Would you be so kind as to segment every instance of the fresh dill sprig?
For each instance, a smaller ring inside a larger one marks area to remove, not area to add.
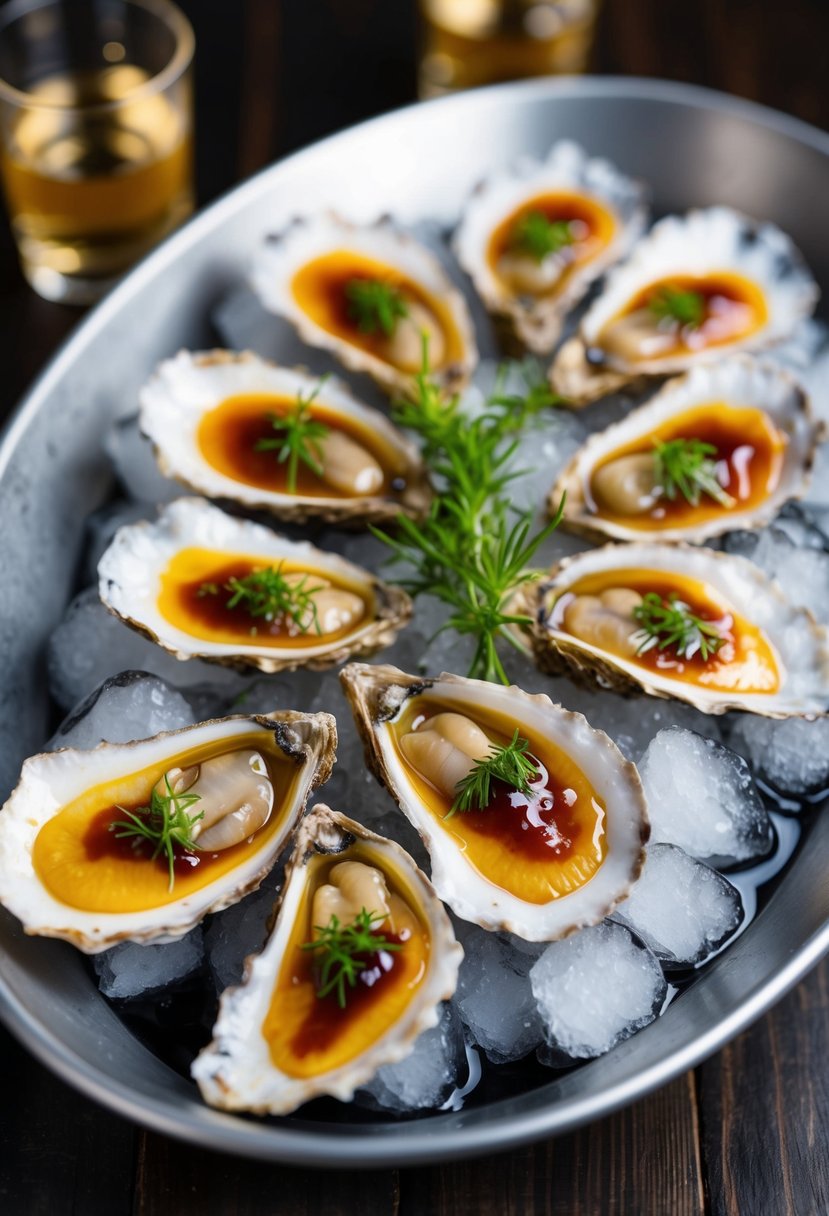
[[[320,937],[301,945],[300,949],[314,954],[319,969],[316,995],[320,1000],[336,992],[337,1005],[343,1010],[346,1006],[348,988],[354,989],[361,972],[365,967],[367,956],[380,952],[394,952],[402,949],[402,944],[393,942],[375,930],[374,925],[387,919],[384,913],[372,913],[364,907],[350,924],[342,924],[334,913],[326,926],[313,926]]]
[[[268,418],[276,436],[257,439],[254,448],[256,452],[275,451],[278,463],[287,463],[286,485],[289,493],[296,493],[300,462],[320,478],[323,474],[323,459],[322,442],[329,434],[329,427],[312,416],[311,407],[324,382],[324,377],[306,397],[301,392],[297,395],[295,408],[285,414],[268,413]]]
[[[525,387],[525,392],[506,393],[503,386],[507,368],[502,368],[498,375],[493,393],[489,400],[489,409],[504,410],[507,415],[503,423],[516,432],[520,432],[527,422],[550,409],[565,405],[565,399],[554,392],[540,365],[536,360],[528,359],[523,364],[521,372]]]
[[[391,548],[395,559],[413,571],[399,581],[412,595],[427,594],[439,599],[453,610],[439,632],[450,630],[476,639],[468,676],[509,684],[496,644],[502,639],[523,653],[527,652],[514,628],[531,624],[530,618],[512,607],[517,591],[537,576],[529,567],[538,549],[557,526],[563,513],[563,500],[555,516],[541,531],[533,532],[532,512],[516,512],[510,502],[508,486],[522,471],[510,467],[517,445],[512,399],[492,397],[482,414],[470,419],[461,408],[458,397],[446,399],[429,375],[428,346],[424,339],[423,365],[415,380],[414,401],[395,405],[394,420],[418,433],[438,490],[427,517],[419,522],[400,514],[395,536],[372,527],[374,534]]]
[[[669,500],[675,500],[679,493],[693,506],[697,506],[702,494],[706,494],[724,507],[733,507],[736,501],[721,485],[717,477],[717,464],[713,458],[717,453],[716,446],[695,438],[678,438],[664,442],[656,442],[653,455],[655,480]]]
[[[655,592],[649,592],[643,596],[642,602],[633,609],[633,616],[640,628],[632,637],[637,644],[637,654],[643,654],[656,647],[661,650],[674,649],[679,658],[691,659],[698,652],[703,662],[716,655],[725,640],[714,623],[705,620],[692,612],[690,607],[672,593],[667,600]]]
[[[512,246],[526,252],[538,262],[542,262],[549,254],[556,253],[573,243],[575,238],[571,222],[562,220],[551,220],[541,211],[531,210],[516,222],[510,234],[510,242]]]
[[[669,285],[662,285],[648,301],[648,308],[658,320],[668,320],[676,322],[682,327],[692,329],[700,327],[705,319],[706,309],[705,297],[701,293],[682,289]]]
[[[346,308],[349,316],[357,325],[362,333],[373,334],[379,331],[387,338],[392,337],[399,319],[408,316],[409,310],[408,305],[401,291],[392,285],[377,279],[351,278],[345,285]]]
[[[164,778],[166,794],[161,794],[153,788],[149,806],[139,807],[133,812],[121,806],[117,808],[126,816],[125,820],[112,821],[108,829],[114,832],[116,839],[133,838],[144,839],[153,844],[152,861],[163,853],[167,856],[169,875],[168,891],[173,891],[175,879],[174,867],[176,846],[183,850],[196,851],[198,847],[193,837],[193,828],[204,816],[204,811],[190,816],[187,810],[201,799],[199,794],[174,794],[168,776],[165,772]]]
[[[450,810],[444,818],[450,818],[457,812],[486,809],[490,803],[492,781],[497,780],[524,794],[530,794],[530,782],[539,776],[539,769],[533,759],[527,756],[529,742],[519,736],[517,728],[510,743],[506,745],[493,744],[489,756],[475,761],[468,774],[457,783],[457,793]]]
[[[270,622],[281,620],[292,623],[302,633],[307,633],[313,626],[318,634],[321,630],[314,595],[322,589],[322,585],[309,586],[310,575],[305,574],[297,580],[289,580],[283,572],[283,562],[276,566],[255,570],[241,578],[231,577],[221,588],[214,582],[203,582],[196,593],[201,597],[219,595],[223,589],[229,596],[224,606],[231,611],[241,605],[252,618],[263,618]]]

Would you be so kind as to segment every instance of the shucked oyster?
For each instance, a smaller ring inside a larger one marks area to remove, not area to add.
[[[329,214],[296,222],[283,233],[270,238],[258,255],[251,281],[265,309],[289,320],[308,344],[329,350],[351,370],[368,374],[391,394],[408,393],[422,362],[423,335],[428,339],[429,359],[434,378],[446,389],[462,388],[478,360],[472,323],[465,302],[433,254],[384,219],[370,226],[358,227]]]
[[[365,746],[368,763],[421,835],[430,853],[434,888],[458,915],[491,930],[507,930],[533,942],[557,939],[604,918],[627,893],[640,872],[649,828],[639,775],[606,735],[592,729],[583,717],[553,704],[548,697],[445,674],[435,679],[419,679],[390,666],[351,664],[340,675]],[[479,785],[481,764],[498,764],[485,788]],[[516,762],[526,781],[515,782]]]
[[[306,818],[298,832],[275,928],[262,953],[248,960],[243,986],[224,992],[212,1043],[196,1058],[191,1071],[207,1103],[226,1109],[285,1114],[317,1095],[328,1094],[346,1102],[382,1065],[399,1061],[409,1054],[419,1033],[437,1024],[440,1002],[453,996],[462,952],[445,911],[425,876],[398,844],[378,836],[321,804]]]
[[[91,751],[65,750],[33,757],[24,764],[20,781],[0,814],[0,902],[21,920],[27,933],[61,938],[91,954],[124,940],[142,942],[171,940],[191,930],[206,914],[231,905],[256,888],[273,865],[303,811],[310,791],[328,779],[334,760],[337,728],[331,715],[280,711],[264,716],[234,716],[123,745],[102,744]],[[157,834],[165,813],[179,824],[168,851]]]
[[[701,541],[729,530],[758,528],[773,518],[787,500],[803,495],[822,427],[813,421],[806,396],[796,381],[778,366],[736,354],[714,364],[698,366],[684,376],[669,381],[655,397],[614,426],[594,435],[575,455],[550,493],[549,506],[553,513],[566,492],[563,527],[591,536],[607,536],[622,540],[644,539]]]
[[[563,671],[599,687],[679,699],[708,714],[740,709],[774,718],[821,715],[829,703],[829,636],[807,610],[789,604],[779,586],[746,559],[688,545],[634,544],[607,546],[563,560],[548,577],[525,592],[535,659],[542,671]]]
[[[624,255],[641,233],[646,217],[644,187],[621,174],[609,161],[588,158],[582,149],[570,141],[556,143],[544,161],[523,160],[510,172],[497,175],[480,184],[470,200],[454,240],[455,251],[489,311],[504,323],[508,338],[538,354],[549,353],[557,340],[565,313],[582,299],[592,282]]]
[[[154,444],[161,471],[209,497],[235,501],[297,523],[312,518],[343,523],[388,520],[402,511],[416,516],[426,511],[431,493],[419,451],[379,412],[359,403],[343,383],[274,365],[249,352],[238,354],[221,350],[200,354],[184,351],[162,363],[141,393],[141,430]],[[302,454],[293,456],[287,440],[304,436]],[[288,436],[287,423],[303,425]]]
[[[772,224],[759,225],[727,207],[714,207],[660,220],[634,250],[630,258],[609,274],[602,292],[583,317],[578,334],[560,349],[551,369],[552,386],[574,406],[580,406],[641,376],[658,376],[687,370],[699,362],[709,362],[737,350],[753,350],[775,344],[790,335],[798,322],[812,312],[818,295],[817,287],[790,239]]]
[[[355,654],[369,654],[389,644],[411,615],[411,601],[401,589],[384,584],[362,568],[304,542],[290,541],[257,524],[232,517],[200,498],[186,498],[167,505],[155,523],[143,522],[121,528],[99,563],[99,593],[104,604],[121,619],[181,659],[197,658],[237,667],[254,667],[267,672],[307,667],[324,670]]]

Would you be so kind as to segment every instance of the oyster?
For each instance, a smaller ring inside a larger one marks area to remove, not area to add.
[[[599,687],[679,699],[708,714],[740,709],[770,717],[815,716],[824,713],[829,702],[829,635],[806,610],[789,604],[779,586],[746,559],[693,546],[633,543],[607,546],[565,559],[544,579],[525,592],[535,661],[542,670],[567,673]]]
[[[270,237],[258,257],[250,280],[265,309],[290,321],[306,343],[329,350],[351,371],[367,373],[390,394],[411,393],[413,376],[421,369],[424,334],[428,340],[430,365],[435,380],[448,390],[463,388],[479,358],[467,305],[434,255],[384,218],[370,226],[351,225],[331,213],[296,222],[281,234]]]
[[[262,953],[248,960],[243,986],[224,992],[212,1041],[193,1062],[192,1073],[207,1103],[226,1109],[283,1114],[324,1093],[348,1102],[357,1088],[369,1081],[381,1065],[399,1061],[409,1054],[419,1033],[437,1024],[440,1002],[453,996],[462,952],[445,911],[427,879],[401,847],[320,804],[305,819],[298,832],[275,928]],[[362,941],[377,937],[377,947],[352,954],[355,965],[349,977],[328,964],[325,938],[338,928],[362,933]]]
[[[727,353],[770,346],[789,336],[799,321],[812,313],[819,291],[794,245],[784,233],[771,224],[759,225],[729,208],[719,206],[665,218],[637,245],[629,259],[609,273],[603,291],[584,315],[577,336],[564,343],[554,361],[550,377],[553,388],[577,408],[642,376],[658,376],[687,370],[697,363],[714,361]]]
[[[557,341],[565,314],[583,298],[592,282],[625,254],[641,233],[646,220],[645,187],[623,175],[606,160],[590,159],[578,145],[566,140],[555,144],[544,161],[524,159],[509,173],[502,173],[482,183],[471,197],[453,243],[460,265],[467,271],[488,310],[502,323],[508,345],[518,345],[538,354],[549,353]]]
[[[342,382],[276,366],[252,354],[218,350],[198,355],[185,351],[162,363],[141,393],[141,430],[153,443],[162,472],[207,497],[231,500],[298,524],[312,518],[337,523],[357,523],[392,519],[401,511],[416,517],[426,511],[431,495],[420,452],[381,413],[358,402]],[[272,425],[301,408],[318,430],[308,439],[307,452],[312,464],[298,460],[292,483],[288,454],[281,449],[284,432]]]
[[[27,934],[63,938],[87,953],[96,953],[123,940],[142,942],[171,940],[188,932],[208,913],[225,908],[256,888],[275,862],[304,809],[309,793],[329,777],[336,748],[336,724],[330,715],[279,711],[263,716],[233,716],[122,745],[102,744],[89,752],[70,749],[35,756],[24,763],[19,783],[0,814],[0,902],[22,921]],[[174,855],[155,854],[153,842],[125,827],[156,822],[152,808],[161,813],[160,797],[170,813],[187,817],[195,849],[170,845]]]
[[[122,620],[181,659],[198,658],[240,668],[251,667],[268,672],[306,667],[323,670],[351,656],[369,654],[389,644],[411,615],[411,601],[401,589],[384,584],[362,568],[304,542],[291,541],[255,523],[230,516],[202,499],[185,497],[166,506],[155,523],[141,522],[121,528],[99,563],[99,594],[104,604]]]
[[[591,728],[584,717],[553,704],[548,697],[445,674],[433,679],[421,679],[389,666],[350,664],[340,675],[365,746],[368,763],[421,835],[430,853],[434,888],[458,915],[491,930],[506,930],[532,941],[554,940],[604,918],[626,895],[640,872],[649,831],[645,802],[638,773],[606,735]],[[495,779],[487,791],[485,805],[456,810],[454,797],[477,763],[512,740],[531,758],[535,771],[522,790]]]
[[[575,455],[552,490],[548,505],[552,514],[566,493],[563,527],[590,537],[701,541],[733,529],[757,529],[774,517],[786,501],[804,494],[822,427],[813,420],[806,395],[797,382],[777,365],[760,362],[749,356],[732,355],[715,364],[706,364],[666,383],[656,396],[615,425],[593,436]]]

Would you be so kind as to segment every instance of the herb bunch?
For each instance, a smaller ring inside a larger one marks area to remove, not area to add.
[[[322,589],[322,585],[310,585],[310,575],[306,574],[290,580],[283,572],[284,562],[275,566],[256,570],[241,578],[233,576],[221,586],[212,582],[203,582],[198,591],[198,596],[219,596],[223,590],[228,596],[224,606],[231,611],[241,606],[251,618],[263,618],[269,622],[280,620],[293,625],[300,633],[308,633],[313,626],[317,633],[321,632],[315,596]]]
[[[698,653],[703,662],[716,655],[725,640],[716,625],[694,614],[688,605],[672,593],[666,600],[656,592],[648,592],[633,610],[634,619],[641,628],[632,637],[637,643],[637,654],[643,654],[656,647],[660,650],[673,649],[679,658],[691,659]]]
[[[666,497],[673,501],[681,494],[691,506],[697,506],[703,493],[725,507],[733,507],[736,500],[726,492],[718,480],[716,460],[717,449],[714,445],[695,438],[678,438],[664,442],[656,442],[654,450],[654,474]]]
[[[352,278],[345,284],[345,293],[347,313],[362,333],[371,334],[379,332],[387,338],[392,337],[399,319],[408,316],[409,308],[403,293],[391,284],[378,279]]]
[[[469,772],[457,784],[457,794],[448,813],[444,818],[450,818],[457,812],[486,809],[491,801],[493,781],[499,781],[525,795],[530,793],[531,782],[538,778],[539,770],[535,761],[527,754],[529,742],[521,737],[517,728],[510,743],[506,745],[493,744],[489,756],[475,761]]]
[[[706,312],[706,299],[701,293],[690,290],[686,290],[667,284],[660,287],[648,301],[648,308],[657,320],[666,320],[674,322],[683,328],[694,329],[698,328],[704,323]]]
[[[275,434],[255,441],[254,449],[258,452],[275,452],[278,464],[287,463],[286,480],[288,493],[296,493],[299,468],[302,463],[318,477],[323,477],[323,452],[322,443],[329,434],[329,427],[312,415],[311,405],[319,393],[324,382],[324,377],[306,397],[300,392],[297,397],[295,408],[284,414],[268,413],[268,419]]]
[[[531,512],[516,512],[510,503],[509,486],[524,471],[511,468],[517,445],[516,433],[531,415],[560,401],[543,385],[529,383],[523,400],[504,394],[501,379],[482,413],[472,418],[462,409],[458,395],[448,399],[429,375],[427,344],[424,339],[423,365],[415,380],[414,400],[397,403],[392,412],[397,423],[418,433],[438,489],[427,518],[417,523],[401,513],[394,536],[374,527],[373,532],[393,551],[393,559],[411,569],[399,582],[410,594],[435,596],[452,610],[440,631],[451,630],[476,641],[468,676],[491,681],[509,682],[496,645],[501,639],[524,653],[525,648],[512,627],[529,625],[531,619],[512,605],[518,590],[537,576],[529,567],[538,549],[559,523],[563,509],[563,500],[554,518],[542,529],[534,532]]]
[[[187,811],[200,800],[200,795],[184,793],[178,794],[174,793],[166,772],[164,778],[166,793],[161,794],[154,787],[149,805],[131,811],[119,805],[117,809],[127,817],[123,820],[114,821],[108,826],[117,839],[145,840],[153,845],[152,861],[163,854],[167,857],[169,876],[168,890],[173,891],[175,879],[174,865],[176,848],[189,851],[197,851],[197,846],[193,834],[194,826],[204,818],[204,811],[191,815]]]
[[[511,242],[515,248],[527,253],[539,263],[548,255],[556,253],[573,243],[575,238],[571,222],[564,220],[551,220],[541,211],[531,210],[517,221],[511,233]]]
[[[322,999],[334,992],[340,1009],[346,1008],[348,989],[354,988],[371,954],[400,951],[402,943],[393,942],[377,931],[375,926],[387,919],[384,913],[372,913],[364,907],[352,922],[343,925],[334,913],[326,926],[313,926],[319,935],[315,940],[302,944],[301,950],[314,954],[318,970],[317,998]]]

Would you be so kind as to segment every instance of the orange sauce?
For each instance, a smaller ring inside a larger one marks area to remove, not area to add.
[[[296,778],[296,767],[276,746],[270,731],[253,731],[170,756],[144,769],[90,788],[58,811],[39,831],[33,849],[33,866],[47,890],[62,903],[88,912],[126,913],[150,910],[190,896],[239,865],[247,855],[281,830]],[[215,853],[177,852],[174,888],[170,891],[166,858],[152,859],[151,849],[135,838],[117,840],[109,824],[126,818],[123,811],[149,805],[153,787],[169,769],[197,764],[224,752],[255,748],[264,756],[275,793],[274,809],[268,822],[245,841]]]
[[[297,405],[295,397],[260,394],[244,394],[228,398],[204,415],[198,427],[197,442],[202,455],[214,469],[232,479],[257,488],[288,495],[288,463],[279,461],[275,450],[258,451],[256,446],[260,440],[280,437],[271,424],[270,415],[285,416],[295,412]],[[377,496],[403,492],[405,488],[401,458],[368,427],[315,400],[310,407],[310,416],[332,430],[340,431],[367,450],[383,469],[385,480]],[[344,492],[331,485],[303,462],[299,462],[295,492],[298,496],[338,499],[349,497]]]
[[[299,307],[322,329],[388,363],[386,336],[379,332],[363,333],[349,312],[346,285],[354,279],[378,280],[398,290],[405,298],[421,305],[430,313],[437,328],[443,332],[445,350],[441,367],[462,359],[463,341],[444,302],[428,293],[417,283],[397,269],[353,251],[344,249],[325,254],[302,266],[292,280],[292,292]]]
[[[459,812],[449,816],[452,800],[438,791],[407,761],[400,746],[401,737],[436,714],[448,710],[470,716],[492,741],[503,746],[512,740],[516,724],[505,717],[425,692],[411,697],[399,719],[389,728],[397,755],[419,798],[467,859],[484,878],[513,895],[534,904],[543,904],[572,892],[588,882],[598,870],[606,855],[605,809],[586,775],[566,752],[547,739],[531,735],[521,727],[521,736],[529,739],[529,752],[540,768],[540,779],[525,796],[499,782],[493,782],[493,798],[487,809]]]
[[[364,1052],[401,1017],[426,974],[432,945],[428,926],[417,908],[417,895],[403,875],[390,868],[383,871],[391,896],[391,916],[378,932],[403,948],[394,952],[381,950],[366,956],[354,989],[347,987],[346,1008],[340,1008],[334,991],[322,999],[316,995],[319,983],[314,954],[300,948],[313,938],[312,909],[314,891],[325,882],[332,867],[347,859],[381,868],[377,856],[358,842],[334,857],[315,856],[309,863],[307,881],[293,929],[262,1029],[274,1065],[295,1078],[311,1077],[337,1069]]]
[[[742,511],[760,506],[775,490],[779,482],[788,439],[763,410],[755,408],[736,408],[719,401],[695,407],[665,422],[650,432],[613,451],[596,466],[596,471],[623,457],[654,451],[654,445],[681,438],[700,440],[713,446],[717,453],[709,457],[719,465],[719,478],[724,490],[736,500],[732,508],[703,493],[695,507],[679,491],[674,499],[661,497],[649,511],[640,515],[618,515],[602,507],[595,499],[590,487],[588,497],[592,512],[600,517],[646,531],[675,526],[688,526],[705,523],[731,510]]]
[[[335,642],[352,634],[373,611],[373,601],[365,588],[340,579],[331,573],[303,567],[294,562],[275,559],[271,562],[258,557],[222,553],[193,547],[177,552],[162,575],[158,606],[161,615],[172,625],[203,640],[229,645],[238,644],[299,649],[316,646],[324,637],[325,642]],[[307,591],[327,581],[333,588],[341,588],[359,596],[365,605],[364,616],[339,631],[319,635],[313,625],[304,633],[279,618],[273,621],[252,616],[242,602],[232,609],[226,607],[233,594],[225,587],[231,578],[241,579],[255,571],[274,567],[279,566],[283,574],[300,573],[307,575]],[[218,594],[201,594],[203,584],[211,584],[218,588]]]
[[[612,241],[617,227],[615,218],[609,210],[588,196],[560,191],[542,194],[526,201],[507,216],[495,229],[490,238],[487,251],[488,262],[496,274],[508,280],[509,276],[502,276],[499,271],[499,262],[504,255],[516,250],[515,231],[518,224],[531,213],[541,213],[550,223],[561,222],[573,223],[577,232],[576,239],[560,251],[568,263],[560,278],[543,294],[556,294],[562,291],[575,270],[598,256]]]
[[[575,583],[556,599],[551,618],[552,627],[564,631],[563,616],[568,603],[577,595],[598,595],[613,588],[625,587],[644,595],[653,591],[665,600],[672,594],[688,606],[693,614],[715,626],[725,640],[718,651],[704,661],[698,652],[689,658],[679,658],[673,648],[660,649],[655,647],[633,658],[623,655],[628,661],[662,677],[722,692],[775,693],[780,686],[780,672],[774,651],[763,631],[735,611],[722,594],[705,582],[674,572],[633,568],[622,570],[610,570],[586,576]]]

